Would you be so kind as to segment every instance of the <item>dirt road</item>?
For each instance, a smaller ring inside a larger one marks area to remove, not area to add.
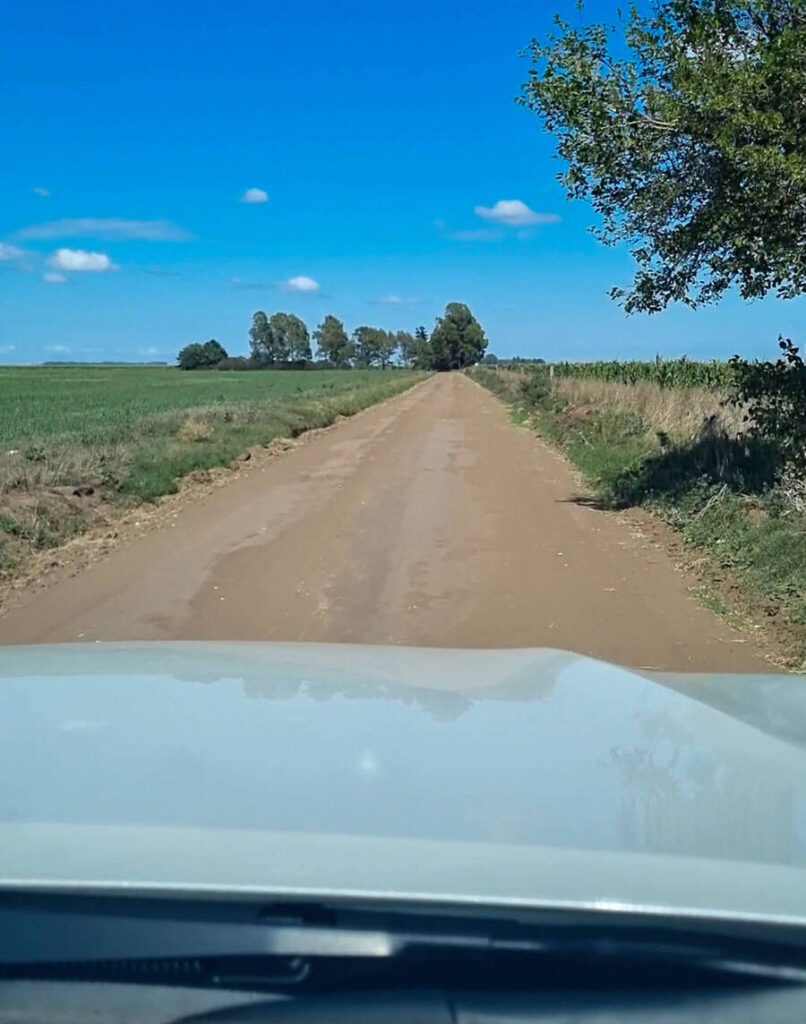
[[[630,665],[681,671],[771,671],[770,665],[740,636],[693,601],[669,557],[640,537],[623,519],[573,502],[580,489],[566,464],[526,431],[514,427],[498,401],[460,374],[437,376],[401,396],[345,422],[272,461],[259,462],[149,534],[130,541],[73,579],[66,579],[12,607],[0,621],[0,643],[150,639],[189,639],[341,641],[471,647],[547,646],[574,650]]]

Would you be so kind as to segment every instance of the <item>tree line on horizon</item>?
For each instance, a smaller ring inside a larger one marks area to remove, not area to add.
[[[443,316],[438,317],[430,334],[424,325],[413,331],[391,331],[367,325],[358,326],[349,336],[341,320],[329,313],[311,334],[303,320],[294,314],[279,311],[270,316],[261,310],[254,313],[249,331],[250,356],[230,356],[217,340],[187,345],[178,353],[177,362],[180,369],[210,369],[233,370],[301,368],[386,368],[393,365],[422,370],[445,371],[463,368],[481,362],[489,342],[481,326],[466,304],[453,302],[447,305]],[[312,341],[317,346],[314,359]]]

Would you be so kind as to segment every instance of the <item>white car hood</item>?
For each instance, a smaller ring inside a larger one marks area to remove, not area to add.
[[[553,908],[622,909],[806,924],[806,750],[803,745],[806,684],[796,677],[653,677],[570,654],[544,650],[466,651],[294,644],[110,644],[3,649],[0,653],[0,885],[8,889],[294,895]]]

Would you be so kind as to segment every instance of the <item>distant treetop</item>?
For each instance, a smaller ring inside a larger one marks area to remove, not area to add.
[[[186,370],[215,368],[222,360],[227,358],[227,352],[219,342],[214,339],[204,343],[193,343],[186,346],[180,351],[177,357],[177,362],[180,369]]]

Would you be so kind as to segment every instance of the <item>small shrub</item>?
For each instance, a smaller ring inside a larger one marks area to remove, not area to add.
[[[30,462],[35,462],[37,463],[46,461],[47,457],[47,451],[43,445],[39,444],[32,444],[25,451],[25,458]]]
[[[801,473],[806,472],[806,364],[791,340],[782,338],[778,342],[783,354],[776,362],[749,362],[735,357],[730,361],[736,378],[728,400],[746,409],[745,420],[749,425],[748,437],[774,447],[780,452],[782,465]]]
[[[207,420],[194,418],[185,421],[178,433],[179,440],[198,443],[210,441],[213,436],[212,428]]]
[[[551,381],[548,370],[544,368],[535,368],[532,372],[523,376],[519,383],[519,393],[524,404],[529,408],[535,408],[544,404],[551,394]]]

